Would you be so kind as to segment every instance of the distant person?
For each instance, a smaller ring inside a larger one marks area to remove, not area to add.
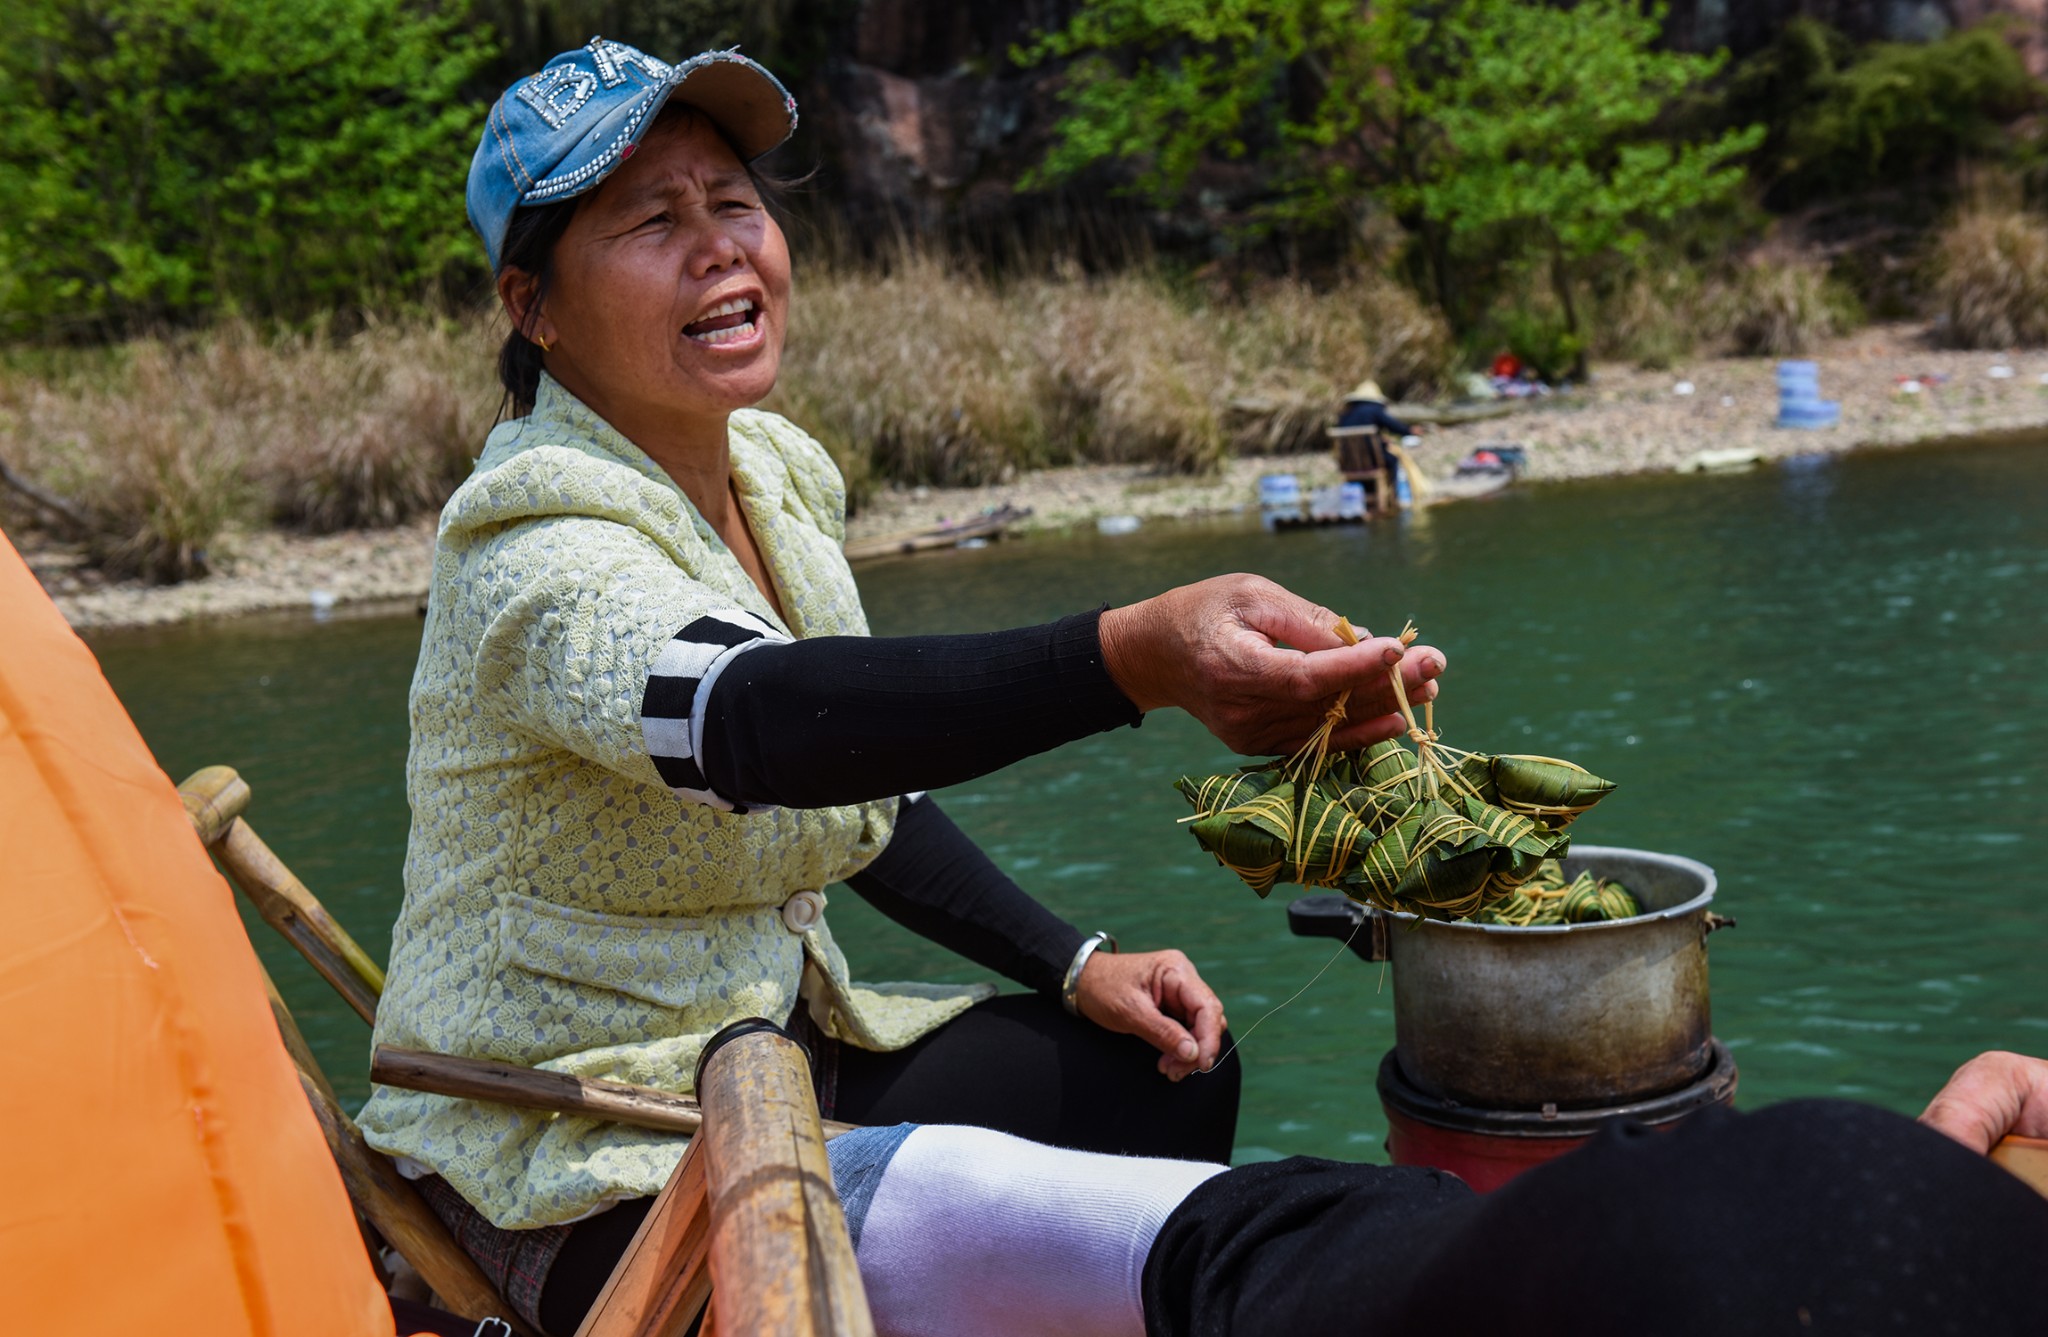
[[[1366,378],[1348,394],[1331,433],[1339,472],[1344,481],[1360,483],[1364,488],[1367,514],[1388,511],[1393,505],[1398,492],[1400,466],[1389,447],[1388,436],[1398,439],[1413,436],[1413,428],[1389,412],[1384,394],[1375,379]]]
[[[1522,360],[1510,350],[1502,349],[1493,360],[1490,366],[1489,375],[1496,380],[1512,381],[1520,376],[1524,367]]]
[[[1426,700],[1444,658],[1385,637],[1343,647],[1329,612],[1253,576],[1224,576],[1131,605],[987,635],[872,638],[844,555],[844,484],[824,449],[794,423],[754,408],[775,386],[791,303],[790,255],[750,164],[792,133],[795,102],[768,71],[730,51],[672,65],[600,38],[515,83],[492,108],[469,174],[467,201],[511,325],[498,365],[511,412],[443,512],[411,706],[406,884],[375,1041],[688,1091],[703,1041],[734,1019],[766,1015],[805,1038],[825,1112],[847,1121],[964,1123],[1092,1151],[1220,1161],[1230,1156],[1239,1099],[1221,1002],[1181,951],[1125,952],[1055,915],[1018,887],[924,794],[1172,705],[1187,709],[1236,751],[1269,756],[1300,745],[1341,691],[1353,694],[1336,746],[1358,747],[1398,729],[1389,666]],[[380,1087],[359,1120],[371,1145],[402,1160],[455,1235],[525,1319],[549,1333],[571,1334],[681,1156],[682,1141],[648,1130]],[[1000,998],[986,985],[859,984],[826,923],[824,888],[841,880],[897,922],[1032,991]]]
[[[1388,409],[1386,397],[1376,380],[1367,377],[1347,395],[1336,424],[1338,428],[1370,427],[1391,434],[1397,439],[1415,434],[1412,426],[1395,417]]]

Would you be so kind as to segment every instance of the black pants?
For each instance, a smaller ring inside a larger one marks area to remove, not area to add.
[[[1712,1109],[1668,1133],[1614,1124],[1585,1147],[1483,1198],[1439,1171],[1297,1159],[1239,1168],[1204,1183],[1169,1217],[1149,1256],[1142,1282],[1150,1337],[1298,1337],[1349,1332],[1384,1337],[1512,1333],[1517,1337],[1750,1337],[1754,1334],[2038,1334],[2048,1330],[2048,1202],[1992,1163],[1897,1115],[1857,1104],[1808,1100],[1741,1115]]]
[[[1000,996],[980,1004],[904,1050],[884,1054],[838,1045],[832,1117],[857,1124],[934,1123],[991,1128],[1050,1145],[1106,1153],[1227,1162],[1234,1141],[1241,1073],[1233,1056],[1212,1071],[1172,1083],[1156,1072],[1157,1051],[1134,1037],[1115,1035],[1066,1014],[1055,1000],[1029,994]],[[542,1326],[551,1334],[573,1334],[652,1204],[651,1198],[621,1204],[577,1226],[549,1271],[539,1307]]]
[[[1157,1072],[1158,1053],[1149,1044],[1070,1017],[1052,999],[1031,994],[1001,996],[978,1005],[951,1023],[901,1051],[882,1053],[840,1047],[834,1118],[867,1126],[912,1122],[987,1127],[1053,1146],[1116,1154],[1228,1162],[1234,1140],[1241,1075],[1234,1055],[1213,1070],[1172,1083]]]

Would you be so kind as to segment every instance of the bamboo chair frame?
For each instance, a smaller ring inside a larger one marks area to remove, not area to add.
[[[1353,427],[1330,427],[1325,428],[1325,436],[1331,443],[1340,475],[1344,480],[1363,482],[1367,487],[1367,515],[1382,514],[1392,509],[1392,477],[1390,444],[1380,428],[1371,426]]]
[[[371,1072],[379,1082],[656,1127],[692,1137],[684,1155],[576,1337],[680,1337],[702,1313],[701,1334],[788,1334],[792,1337],[873,1337],[872,1321],[824,1147],[825,1138],[848,1127],[820,1121],[803,1051],[784,1035],[764,1031],[737,1037],[702,1066],[702,1106],[667,1092],[443,1055],[379,1048]],[[262,976],[280,1033],[361,1220],[409,1261],[442,1301],[466,1319],[500,1318],[522,1337],[534,1337],[392,1161],[368,1146],[340,1103],[267,972]],[[373,1023],[385,973],[241,818],[252,795],[231,767],[203,768],[178,788],[198,837],[258,914],[296,948],[366,1022]],[[740,1284],[713,1287],[714,1275],[738,1279]]]

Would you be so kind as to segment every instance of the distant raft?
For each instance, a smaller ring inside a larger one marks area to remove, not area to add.
[[[1555,895],[1540,878],[1570,846],[1565,827],[1616,787],[1573,763],[1546,757],[1465,752],[1442,743],[1434,727],[1432,702],[1418,723],[1395,666],[1389,672],[1414,751],[1395,738],[1359,752],[1327,752],[1327,740],[1344,715],[1346,700],[1341,697],[1314,738],[1293,757],[1204,778],[1182,777],[1175,785],[1196,809],[1189,822],[1198,843],[1263,897],[1279,882],[1331,889],[1383,909],[1442,919],[1477,917],[1500,923],[1568,922],[1538,918],[1552,911],[1578,922],[1638,914],[1633,897],[1613,883],[1574,884]],[[1355,644],[1355,632],[1341,620],[1336,632]],[[1412,625],[1401,634],[1405,645],[1416,639]]]

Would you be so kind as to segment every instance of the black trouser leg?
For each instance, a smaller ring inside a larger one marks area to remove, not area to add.
[[[1518,1337],[1679,1337],[1764,1334],[1954,1333],[1988,1337],[2048,1331],[2041,1279],[2048,1245],[2048,1202],[1991,1163],[1904,1118],[1872,1107],[1814,1100],[1743,1114],[1711,1109],[1667,1134],[1619,1123],[1584,1148],[1482,1199],[1432,1171],[1297,1160],[1239,1168],[1204,1183],[1167,1221],[1147,1262],[1144,1284],[1148,1333],[1285,1337],[1354,1332],[1376,1336],[1514,1333]]]
[[[844,1046],[840,1049],[834,1117],[857,1124],[930,1123],[978,1126],[1070,1149],[1181,1159],[1228,1162],[1236,1126],[1241,1072],[1233,1056],[1212,1070],[1172,1083],[1156,1071],[1157,1051],[1144,1042],[1068,1016],[1057,1002],[1039,995],[1004,995],[977,1005],[941,1029],[903,1050],[880,1054]]]

